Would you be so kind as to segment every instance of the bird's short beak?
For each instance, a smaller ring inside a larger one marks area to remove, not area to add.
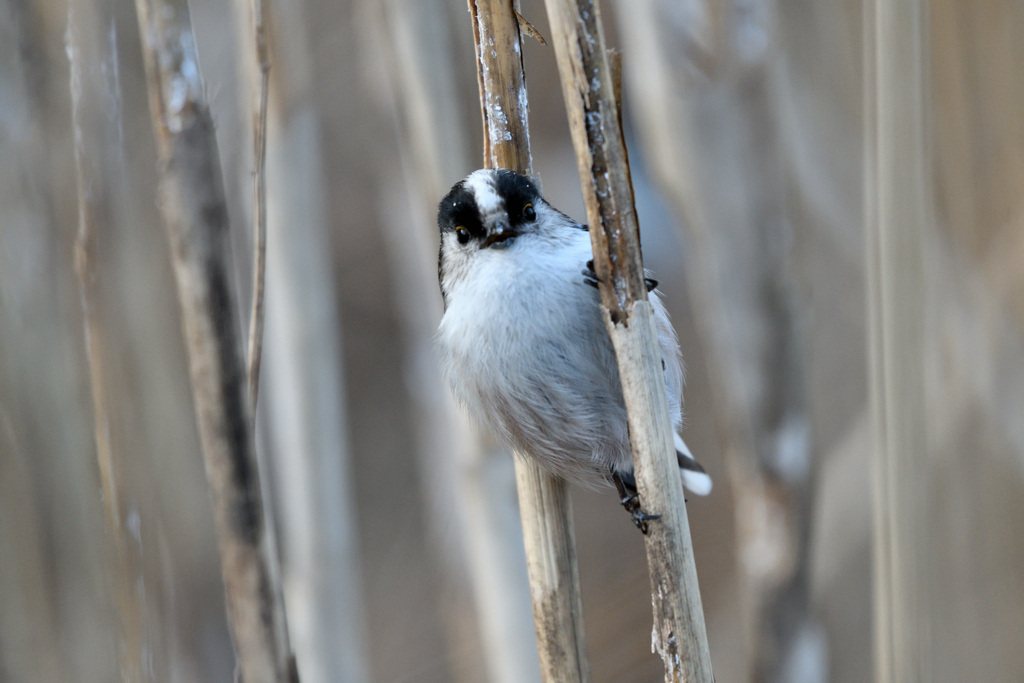
[[[511,228],[508,224],[503,221],[494,224],[493,229],[484,242],[482,247],[487,248],[497,244],[500,245],[520,234]]]

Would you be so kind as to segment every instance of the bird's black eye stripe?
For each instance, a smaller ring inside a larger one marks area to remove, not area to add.
[[[533,183],[525,176],[506,170],[499,170],[496,175],[496,188],[499,194],[504,200],[507,214],[513,225],[518,223],[531,222],[536,219],[535,203],[540,199],[540,195]]]
[[[459,182],[440,203],[438,214],[438,225],[442,233],[455,231],[460,242],[464,244],[471,238],[475,237],[479,238],[484,236],[485,232],[480,221],[479,211],[472,193],[467,189],[464,182]],[[460,227],[467,232],[468,236],[464,238],[457,232]]]

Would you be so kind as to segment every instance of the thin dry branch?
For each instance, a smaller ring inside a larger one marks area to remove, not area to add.
[[[606,49],[600,12],[594,0],[546,0],[547,7],[588,216],[606,326],[614,345],[626,404],[637,483],[645,511],[662,517],[651,523],[645,538],[651,582],[654,622],[653,645],[664,661],[667,681],[714,681],[679,470],[676,459],[657,336],[644,282],[639,232],[613,74]]]
[[[265,180],[267,112],[270,64],[265,30],[266,6],[263,0],[251,0],[252,22],[256,61],[258,67],[256,92],[253,115],[253,141],[254,145],[253,170],[253,204],[254,238],[253,292],[249,331],[247,373],[251,406],[254,416],[257,403],[262,352],[263,331],[265,318],[264,301],[267,220],[266,215],[266,184]]]
[[[213,123],[204,98],[187,3],[183,0],[136,0],[151,112],[159,157],[160,208],[168,236],[181,309],[197,421],[214,510],[229,617],[241,679],[245,683],[290,683],[298,679],[293,660],[281,634],[287,633],[283,615],[274,600],[273,578],[252,427],[252,408],[248,395],[242,344],[238,336],[237,301],[229,258],[227,213]]]
[[[546,682],[584,683],[591,678],[586,651],[572,514],[567,482],[543,471],[527,454],[516,457],[517,480],[542,678]],[[528,135],[527,100],[519,22],[512,0],[469,0],[473,26],[484,128],[484,163],[487,168],[504,168],[531,175],[532,167]]]

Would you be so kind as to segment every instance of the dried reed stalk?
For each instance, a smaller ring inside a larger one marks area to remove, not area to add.
[[[586,650],[576,548],[567,482],[547,473],[526,453],[515,458],[520,506],[542,676],[544,682],[584,683],[591,678]],[[487,168],[504,168],[531,175],[532,167],[528,135],[527,100],[518,17],[511,0],[470,0],[484,128],[484,163]]]
[[[106,525],[115,558],[114,578],[120,642],[118,650],[121,678],[128,683],[140,683],[146,679],[143,668],[145,656],[145,608],[135,580],[141,575],[141,561],[137,545],[125,523],[127,502],[125,498],[126,478],[124,452],[116,452],[110,414],[110,389],[104,366],[105,348],[108,337],[99,311],[99,274],[95,268],[96,224],[110,228],[109,198],[103,153],[105,146],[117,144],[109,128],[113,125],[97,99],[102,91],[95,77],[110,57],[102,54],[107,42],[95,39],[97,4],[73,0],[68,8],[67,54],[69,59],[71,101],[78,216],[78,225],[74,253],[84,331],[84,343],[89,374],[93,413],[93,425]]]
[[[229,254],[227,213],[213,123],[204,98],[187,3],[183,0],[136,0],[151,112],[159,158],[160,209],[168,235],[180,305],[197,421],[214,510],[229,617],[242,682],[246,683],[286,683],[299,678],[283,636],[286,631],[284,615],[275,602],[273,580],[252,427],[252,417]]]
[[[268,4],[261,0],[239,0],[235,5],[241,27],[248,25],[250,41],[240,40],[242,72],[250,87],[243,90],[244,96],[251,99],[253,152],[251,176],[253,184],[252,206],[253,242],[252,295],[250,310],[247,362],[247,383],[252,413],[254,438],[258,440],[257,421],[257,410],[263,354],[266,299],[265,295],[267,227],[266,156],[270,64],[266,29]],[[279,564],[276,559],[280,557],[276,524],[272,523],[266,526],[267,553],[271,560],[269,565],[276,609],[285,615],[285,600]],[[273,520],[281,519],[275,512],[272,486],[262,489],[265,518]],[[286,623],[283,619],[279,626],[282,630],[278,636],[279,642],[291,653],[292,647]],[[258,466],[263,473],[274,471],[269,465],[263,452],[257,447]],[[244,16],[249,22],[240,21]]]
[[[547,8],[586,205],[606,327],[614,345],[626,404],[637,483],[645,511],[662,517],[652,522],[645,536],[654,610],[653,646],[664,661],[667,681],[714,681],[679,469],[677,463],[656,331],[645,285],[639,234],[627,155],[622,133],[615,79],[609,63],[600,11],[594,0],[546,0]]]
[[[874,469],[874,605],[876,677],[882,682],[931,679],[928,627],[927,587],[921,585],[928,559],[926,540],[931,509],[926,509],[922,478],[929,467],[924,357],[926,336],[925,245],[930,222],[932,169],[926,133],[926,108],[928,101],[926,3],[920,0],[875,0],[865,3],[864,38],[865,80],[865,204],[871,404],[876,438]]]
[[[724,61],[719,57],[708,61],[690,51],[691,46],[713,43],[712,33],[700,31],[698,22],[691,29],[665,26],[667,8],[652,0],[619,1],[618,8],[620,33],[630,54],[630,73],[638,127],[654,177],[671,200],[685,230],[686,248],[685,281],[705,366],[714,428],[731,485],[736,516],[740,634],[747,667],[753,669],[762,653],[785,645],[777,639],[771,644],[765,636],[781,621],[772,617],[784,600],[772,600],[772,592],[798,563],[797,529],[789,522],[767,524],[765,519],[797,520],[798,494],[777,478],[766,478],[758,461],[757,434],[752,405],[736,378],[744,371],[743,354],[737,346],[733,316],[745,306],[743,299],[723,285],[728,269],[744,262],[729,253],[734,236],[722,236],[722,224],[733,215],[723,216],[702,190],[700,177],[709,163],[722,164],[720,159],[703,159],[697,139],[699,133],[692,100],[698,98],[698,80],[684,75],[692,65]],[[755,156],[741,163],[766,163]],[[736,179],[739,188],[747,192],[744,180]],[[716,13],[713,2],[703,12]],[[751,224],[743,228],[751,232],[759,229]],[[685,63],[678,63],[681,54],[687,54]],[[778,527],[783,533],[765,533]]]
[[[552,476],[529,456],[520,456],[515,460],[520,506],[541,670],[541,680],[547,683],[585,683],[590,681],[590,667],[587,655],[572,508],[568,486],[564,480]]]
[[[267,113],[270,66],[265,28],[266,18],[266,4],[261,0],[251,0],[250,6],[257,67],[257,80],[253,114],[253,219],[254,223],[253,290],[249,330],[247,368],[250,400],[254,417],[258,397],[265,313],[264,299],[267,221],[266,210],[266,147]]]

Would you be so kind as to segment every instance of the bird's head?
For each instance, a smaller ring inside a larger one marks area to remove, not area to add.
[[[512,245],[518,237],[536,228],[539,211],[543,200],[535,186],[528,177],[506,170],[483,169],[476,171],[455,185],[440,204],[438,215],[442,253],[469,255],[482,249],[505,249]]]
[[[560,244],[571,242],[577,231],[587,229],[553,207],[544,200],[536,186],[528,177],[508,170],[483,169],[474,172],[454,186],[439,204],[438,221],[440,231],[439,282],[447,305],[449,288],[455,283],[489,265],[500,268],[511,258],[523,263],[530,262],[539,254],[550,253]]]

